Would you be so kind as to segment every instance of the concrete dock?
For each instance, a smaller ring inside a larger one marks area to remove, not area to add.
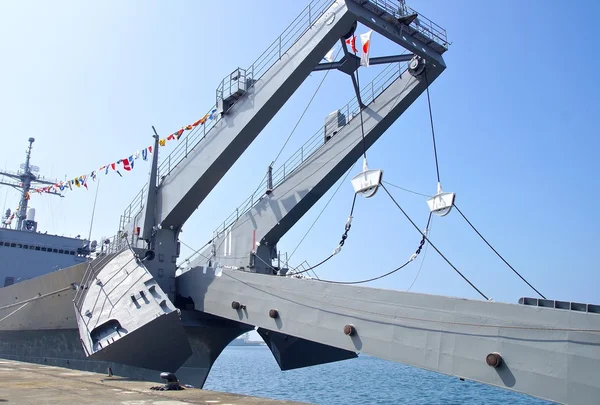
[[[161,385],[156,383],[135,381],[124,378],[63,368],[0,359],[0,404],[39,405],[78,404],[87,405],[91,404],[104,405],[180,405],[191,404],[214,405],[239,405],[254,404],[277,405],[307,405],[299,402],[275,400],[189,388],[177,391],[156,391],[149,388]]]

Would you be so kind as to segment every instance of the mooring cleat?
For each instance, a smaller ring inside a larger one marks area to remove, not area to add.
[[[166,384],[162,386],[156,386],[149,388],[152,390],[166,391],[169,390],[184,390],[185,388],[181,386],[175,374],[168,372],[163,372],[160,374],[160,378],[166,381]]]

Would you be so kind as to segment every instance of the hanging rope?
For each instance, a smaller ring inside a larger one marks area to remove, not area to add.
[[[351,227],[352,217],[353,219],[353,213],[355,206],[356,198],[357,194],[354,194],[352,205],[348,219],[345,225],[345,229],[340,241],[337,246],[333,253],[323,260],[317,264],[306,269],[299,271],[291,273],[289,274],[292,276],[308,272],[320,266],[325,263],[338,253],[340,252],[348,236],[349,231]]]
[[[327,70],[321,81],[312,96],[300,117],[299,118],[296,123],[283,145],[280,149],[275,158],[271,163],[272,167],[276,162],[282,153],[292,136],[296,130],[313,101],[324,82],[327,77],[330,70]],[[262,189],[263,182],[268,178],[266,173],[261,180],[255,191],[251,195],[253,196]],[[335,58],[337,59],[337,57],[342,49],[340,48],[336,54]]]
[[[429,245],[425,245],[425,248],[423,252],[421,263],[417,272],[412,282],[406,291],[409,292],[412,288],[416,282],[423,268],[425,260],[427,256],[428,248]],[[428,233],[430,237],[431,235],[431,224],[428,229]]]
[[[421,196],[429,198],[432,196],[430,195],[429,195],[404,188],[386,181],[382,179],[382,183],[384,183],[388,185],[406,192]]]
[[[469,280],[448,260],[441,252],[427,237],[418,227],[414,222],[408,215],[401,207],[389,192],[383,183],[381,186],[386,192],[390,198],[396,206],[398,208],[417,230],[418,232],[422,234],[425,239],[436,251],[454,270],[456,272],[474,289],[485,299],[488,300],[490,299],[483,293]]]
[[[355,281],[340,281],[326,280],[322,279],[319,281],[335,284],[341,284],[352,285],[365,283],[373,281],[387,277],[401,270],[410,263],[417,258],[421,251],[426,240],[425,234],[426,235],[429,227],[432,214],[430,212],[428,219],[426,227],[419,245],[414,254],[405,263],[393,270],[382,275],[367,279],[363,280]]]
[[[195,251],[192,247],[181,240],[179,240],[179,242],[189,249],[193,251],[194,252],[190,255],[180,263],[181,264],[177,266],[178,269],[182,267],[184,263],[188,262],[194,255],[198,254],[207,260],[211,260],[199,252],[213,242],[212,238],[211,240],[201,247]]]
[[[363,147],[363,156],[366,161],[367,156],[366,155],[366,144],[364,131],[363,110],[363,105],[359,105],[359,111],[361,126],[362,143]],[[357,69],[356,72],[357,90],[359,96],[361,92],[359,74],[359,69]],[[359,97],[357,97],[357,101],[360,102]]]
[[[280,150],[271,164],[272,166],[277,161],[284,149],[287,144],[296,130],[307,111],[323,84],[329,73],[331,69],[328,69],[322,79],[312,96],[300,117],[290,133],[287,138]],[[335,59],[336,59],[342,49],[341,47],[336,54]]]
[[[431,128],[433,143],[435,161],[437,178],[437,182],[440,183],[439,165],[438,162],[437,152],[435,136],[434,127],[431,104],[430,100],[429,85],[427,77],[427,70],[425,69],[424,75],[426,87],[427,100],[428,104],[429,113]]]
[[[287,259],[289,261],[297,250],[301,244],[305,239],[330,203],[345,182],[352,169],[354,168],[354,164],[346,173],[344,177],[337,187],[334,192],[320,212],[306,232],[292,252]]]
[[[542,298],[545,299],[547,298],[541,293],[531,284],[515,269],[500,255],[497,251],[483,236],[466,217],[458,207],[454,203],[454,208],[458,211],[463,218],[477,234],[504,263],[520,278]]]

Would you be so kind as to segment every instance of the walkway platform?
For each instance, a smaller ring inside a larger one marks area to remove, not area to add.
[[[192,388],[178,391],[158,391],[150,390],[157,383],[134,381],[118,377],[111,377],[101,374],[85,372],[63,368],[0,359],[0,404],[39,405],[77,404],[88,405],[92,404],[113,405],[183,405],[187,404],[220,405],[239,405],[254,404],[277,405],[307,405],[297,402],[273,400],[204,390]]]

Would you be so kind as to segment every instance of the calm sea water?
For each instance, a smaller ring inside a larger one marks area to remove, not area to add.
[[[284,399],[323,405],[374,404],[388,405],[409,404],[456,404],[473,405],[478,404],[551,405],[551,403],[505,390],[442,375],[363,355],[355,359],[306,368],[281,372],[270,351],[266,346],[229,346],[223,352],[214,365],[205,385],[205,389],[278,399]]]

